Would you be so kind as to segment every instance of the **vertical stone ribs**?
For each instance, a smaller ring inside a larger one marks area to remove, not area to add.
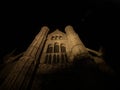
[[[41,30],[35,38],[34,40],[28,48],[23,56],[24,57],[19,58],[21,59],[19,60],[18,61],[8,76],[5,80],[0,87],[0,90],[18,90],[23,89],[21,90],[26,90],[30,82],[29,82],[33,74],[33,72],[35,69],[37,63],[38,63],[37,61],[42,50],[42,48],[46,39],[46,37],[48,33],[49,30],[48,27],[45,26],[41,28]]]

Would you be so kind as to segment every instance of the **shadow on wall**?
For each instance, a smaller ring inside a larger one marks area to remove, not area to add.
[[[75,62],[73,66],[69,68],[50,74],[43,75],[43,77],[42,90],[66,90],[64,89],[69,90],[86,90],[91,89],[96,90],[111,89],[115,90],[113,89],[118,88],[114,85],[115,81],[114,76],[106,74],[102,72],[98,69],[96,65],[92,60],[89,60],[85,59],[87,60],[82,60],[79,62]]]

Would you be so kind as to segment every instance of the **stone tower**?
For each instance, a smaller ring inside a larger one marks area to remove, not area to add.
[[[86,58],[93,59],[89,61],[91,61],[97,65],[98,65],[98,67],[102,64],[109,70],[101,56],[102,56],[102,53],[86,48],[80,39],[78,35],[74,30],[72,26],[69,25],[65,27],[65,33],[62,32],[58,29],[51,33],[47,33],[49,32],[49,28],[45,26],[41,28],[40,32],[38,34],[28,48],[20,58],[16,61],[10,63],[14,63],[9,69],[8,75],[6,75],[6,77],[1,76],[0,78],[4,79],[3,80],[0,85],[0,90],[40,90],[38,89],[42,90],[42,80],[44,76],[45,75],[52,74],[56,72],[60,72],[67,68],[70,68],[77,59],[78,62],[83,61],[80,59]],[[6,73],[8,69],[3,69],[3,74]],[[95,57],[90,54],[90,52],[91,52],[97,55]]]

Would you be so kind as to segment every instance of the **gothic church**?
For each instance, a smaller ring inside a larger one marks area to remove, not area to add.
[[[92,78],[96,78],[97,79],[94,75],[97,70],[100,71],[107,73],[105,72],[113,72],[111,68],[109,68],[105,62],[102,57],[102,52],[99,52],[85,47],[78,35],[72,26],[69,25],[65,27],[65,33],[60,31],[61,30],[57,29],[53,32],[49,33],[50,29],[46,26],[42,27],[39,33],[37,34],[35,38],[25,52],[18,57],[16,58],[8,58],[7,61],[6,65],[0,73],[0,90],[51,90],[56,90],[69,89],[76,90],[82,88],[82,90],[92,87],[90,88],[94,89],[92,88],[98,89],[97,87],[99,84],[96,85],[96,80],[92,80]],[[86,78],[90,77],[89,78],[89,79]]]

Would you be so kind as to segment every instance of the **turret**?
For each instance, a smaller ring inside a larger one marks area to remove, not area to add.
[[[80,39],[78,35],[74,30],[72,26],[69,25],[65,27],[65,31],[68,39],[70,51],[69,56],[70,54],[70,59],[73,59],[78,57],[78,58],[83,55],[87,53],[86,47],[84,45]]]
[[[44,26],[45,27],[42,27],[40,31],[33,41],[24,54],[16,63],[12,70],[8,76],[5,80],[0,87],[0,90],[19,90],[17,89],[25,90],[27,89],[30,83],[32,77],[34,73],[36,66],[38,62],[37,61],[39,57],[39,55],[40,55],[47,35],[49,30],[48,27]]]
[[[45,40],[48,33],[49,29],[47,26],[43,26],[45,27],[42,27],[40,31],[31,44],[26,51],[24,55],[30,57],[38,59],[38,57],[41,51]]]

